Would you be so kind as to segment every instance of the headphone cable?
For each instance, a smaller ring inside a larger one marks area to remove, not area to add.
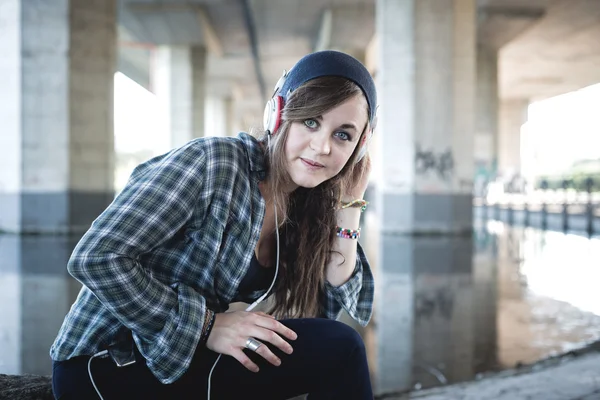
[[[270,293],[276,281],[278,273],[280,252],[280,241],[278,227],[278,221],[277,208],[276,204],[275,197],[273,197],[274,215],[275,219],[276,233],[276,259],[275,274],[272,282],[270,286],[266,292],[258,299],[248,307],[244,310],[248,312],[252,310],[262,302]],[[210,400],[211,386],[211,381],[213,372],[222,355],[223,354],[219,354],[211,369],[208,377],[207,400]],[[268,147],[270,148],[270,143],[271,133],[268,129],[266,132],[267,136]]]

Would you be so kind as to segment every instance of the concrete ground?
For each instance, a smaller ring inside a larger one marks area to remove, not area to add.
[[[378,397],[378,400],[406,400],[410,399],[429,400],[534,400],[600,400],[600,351],[593,351],[579,355],[562,357],[546,361],[530,366],[515,370],[506,371],[488,376],[480,380],[403,394]]]

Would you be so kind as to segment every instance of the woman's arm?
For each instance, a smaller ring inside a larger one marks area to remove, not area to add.
[[[204,183],[207,161],[201,148],[197,143],[188,145],[139,166],[133,173],[127,185],[114,201],[95,221],[76,246],[68,263],[68,272],[89,289],[100,301],[123,325],[132,330],[139,340],[140,350],[159,379],[164,383],[171,383],[184,372],[182,368],[193,355],[205,320],[206,308],[205,299],[191,288],[179,284],[167,285],[153,278],[139,262],[140,256],[165,242],[184,226],[209,189]]]
[[[344,308],[351,317],[364,326],[368,323],[371,317],[374,295],[374,282],[368,261],[357,239],[352,239],[337,237],[334,244],[331,260],[326,267],[326,278],[323,305],[324,316],[331,319],[337,319]],[[359,229],[360,208],[337,209],[337,225],[345,229],[355,230]],[[362,199],[365,191],[366,182],[351,194],[344,197],[343,201],[347,202],[357,199]]]
[[[326,268],[326,279],[332,286],[337,287],[342,285],[349,280],[356,268],[357,243],[357,239],[349,239],[337,237],[333,247],[331,260]],[[348,208],[335,211],[337,216],[337,226],[342,227],[345,229],[357,230],[359,228],[360,212],[360,208]]]

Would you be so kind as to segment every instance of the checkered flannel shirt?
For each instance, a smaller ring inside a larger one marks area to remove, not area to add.
[[[262,150],[257,140],[246,133],[241,133],[235,138],[206,137],[194,140],[179,148],[141,164],[133,172],[126,186],[107,209],[96,219],[74,249],[67,266],[69,273],[84,285],[65,319],[50,352],[51,358],[58,361],[81,355],[92,355],[106,348],[125,332],[132,331],[134,340],[153,374],[164,384],[175,382],[187,370],[199,342],[206,311],[225,312],[232,301],[247,301],[262,295],[265,291],[256,291],[241,299],[237,289],[247,270],[260,233],[265,207],[258,185],[266,174]],[[322,306],[325,318],[338,319],[343,307],[359,324],[366,325],[371,317],[374,291],[373,277],[363,250],[359,245],[355,270],[350,280],[337,288],[327,283]]]

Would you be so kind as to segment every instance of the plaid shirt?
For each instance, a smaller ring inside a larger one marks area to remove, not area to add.
[[[179,148],[141,164],[133,172],[127,185],[108,208],[96,219],[74,249],[68,264],[68,272],[84,285],[66,317],[50,352],[51,358],[58,361],[81,355],[92,355],[104,349],[130,330],[137,345],[154,375],[165,384],[174,382],[187,370],[199,341],[207,308],[217,312],[225,312],[232,301],[248,301],[264,294],[264,289],[241,297],[237,289],[248,268],[260,233],[266,208],[257,183],[266,177],[262,151],[257,140],[244,132],[236,138],[207,137],[194,140]],[[326,283],[323,308],[326,318],[337,319],[343,308],[362,325],[366,325],[371,317],[374,288],[373,276],[363,251],[359,246],[356,269],[349,281],[337,288]]]

